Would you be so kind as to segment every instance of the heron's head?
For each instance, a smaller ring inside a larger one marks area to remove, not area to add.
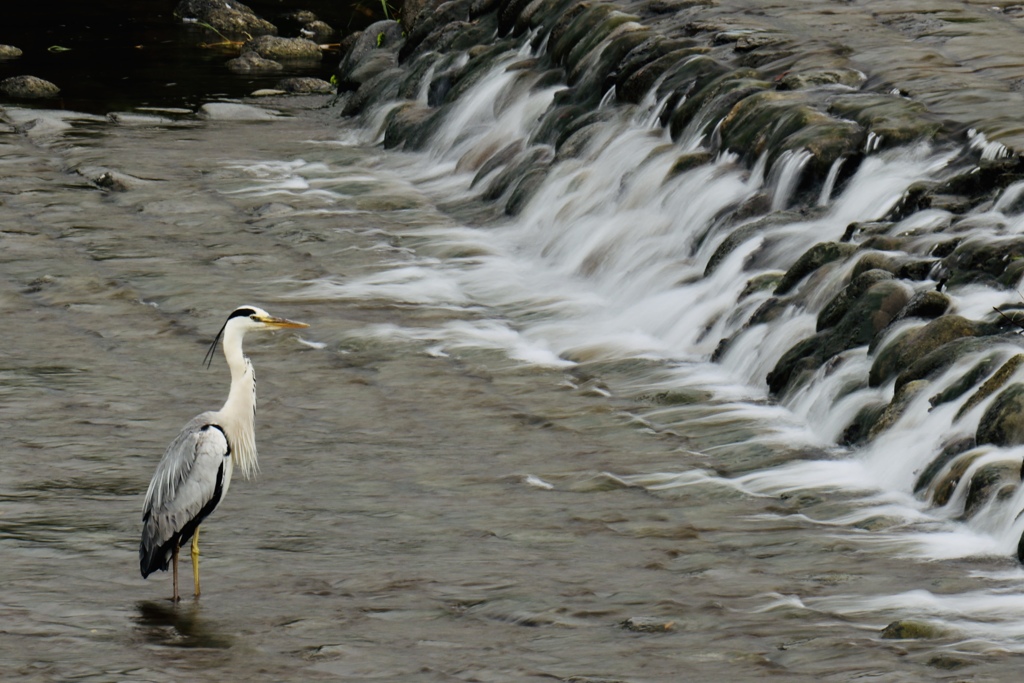
[[[253,305],[245,305],[237,308],[231,312],[221,329],[217,334],[204,361],[209,366],[219,341],[226,331],[230,330],[243,336],[248,331],[281,329],[285,328],[307,328],[308,324],[273,316],[263,309]]]

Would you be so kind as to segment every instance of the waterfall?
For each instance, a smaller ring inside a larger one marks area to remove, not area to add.
[[[637,24],[616,24],[604,42],[573,51],[540,26],[505,41],[478,63],[463,60],[453,77],[459,96],[428,110],[421,100],[443,68],[417,69],[409,77],[421,101],[397,105],[383,97],[361,114],[371,138],[399,148],[389,162],[412,170],[419,188],[450,209],[450,224],[416,234],[418,257],[429,260],[430,288],[404,264],[375,279],[329,283],[335,295],[418,300],[426,291],[434,305],[473,306],[487,314],[436,330],[377,328],[373,333],[430,338],[445,352],[461,348],[498,348],[520,362],[599,372],[610,393],[635,400],[634,418],[654,432],[686,435],[690,447],[708,456],[721,483],[755,495],[822,488],[861,498],[862,512],[853,518],[819,519],[822,524],[855,524],[879,515],[925,558],[1014,554],[1024,525],[1019,474],[1022,446],[981,440],[990,407],[1016,376],[1020,342],[1011,316],[992,313],[1024,304],[1001,268],[994,277],[967,268],[972,240],[1011,239],[1020,232],[1020,183],[1011,183],[992,201],[954,209],[938,188],[956,186],[988,162],[1009,157],[1006,148],[973,131],[965,141],[933,136],[935,128],[898,142],[862,123],[853,96],[832,87],[791,96],[749,70],[733,74],[698,52],[658,75],[639,96],[616,84],[588,93],[605,56],[623,61],[622,42]],[[683,471],[646,476],[636,481],[659,490],[693,483]],[[950,356],[922,358],[912,352],[911,336]],[[683,95],[669,87],[685,69],[697,74]],[[570,76],[552,80],[550,66],[566,63]],[[940,326],[956,349],[929,337]],[[870,95],[894,106],[905,107],[899,96]]]

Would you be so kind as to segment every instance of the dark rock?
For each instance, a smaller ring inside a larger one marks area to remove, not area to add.
[[[835,326],[798,343],[786,352],[766,378],[770,392],[774,395],[780,395],[792,387],[800,385],[807,376],[832,357],[846,350],[868,344],[891,320],[909,299],[908,289],[900,282],[893,280],[882,280],[873,284],[853,303]]]
[[[23,75],[6,78],[0,82],[0,93],[8,97],[16,99],[37,99],[55,97],[59,94],[60,90],[55,84],[40,78],[29,75]]]
[[[873,426],[878,420],[889,405],[884,402],[875,402],[862,407],[851,422],[844,430],[839,442],[843,445],[851,447],[860,446],[867,442]]]
[[[928,488],[939,473],[958,456],[976,447],[977,443],[973,435],[956,439],[945,444],[940,452],[922,472],[915,483],[914,493],[918,494]]]
[[[1000,278],[1011,264],[1024,258],[1024,238],[1016,237],[1002,239],[984,238],[969,238],[962,241],[954,248],[953,252],[943,259],[942,264],[949,272],[948,285],[974,283],[982,283],[994,286],[1001,285]]]
[[[857,251],[857,247],[848,243],[830,242],[823,242],[815,245],[802,255],[790,268],[776,289],[775,294],[779,295],[786,294],[796,286],[802,279],[822,266],[828,263],[845,258]]]
[[[236,0],[182,0],[174,9],[173,16],[182,21],[189,22],[202,22],[210,25],[220,32],[230,36],[247,36],[277,35],[277,29],[273,24],[259,17],[246,5]]]
[[[873,387],[878,386],[926,355],[952,340],[970,336],[976,336],[983,330],[979,324],[957,315],[945,315],[919,328],[906,331],[878,353],[869,373],[869,385]]]
[[[704,275],[706,277],[713,273],[729,254],[733,252],[736,248],[770,228],[777,225],[793,222],[800,216],[794,212],[775,212],[768,215],[735,228],[719,245],[712,254],[705,268]],[[696,157],[689,160],[695,163],[707,157],[706,153],[694,153]],[[677,162],[677,166],[682,162],[686,162],[686,157],[681,157]],[[784,278],[776,278],[777,282],[781,283]]]
[[[305,38],[287,38],[270,35],[263,35],[248,41],[242,46],[242,52],[251,51],[266,59],[287,62],[320,62],[322,54],[318,44]]]
[[[332,93],[336,90],[330,83],[321,79],[312,77],[290,77],[277,82],[276,87],[289,93],[298,94],[327,94]]]
[[[855,120],[872,134],[880,138],[883,146],[897,146],[920,140],[932,139],[941,128],[941,124],[932,117],[921,103],[894,95],[867,93],[856,93],[841,96],[831,101],[829,111],[838,116]]]
[[[930,398],[930,403],[933,408],[948,402],[955,400],[979,384],[995,370],[1000,358],[995,354],[991,354],[977,363],[967,372],[943,390]]]
[[[335,29],[325,22],[318,20],[314,20],[304,24],[300,30],[300,36],[317,43],[324,43],[328,42],[334,37],[336,33]]]
[[[979,444],[988,443],[1003,447],[1015,446],[1024,444],[1024,384],[1015,383],[1010,385],[998,395],[992,402],[981,418],[976,435]]]
[[[880,281],[893,279],[893,275],[887,271],[876,269],[871,269],[852,278],[849,284],[824,307],[817,318],[816,331],[821,331],[838,323],[845,315],[850,306],[866,292],[871,286]]]
[[[935,319],[948,312],[952,304],[951,299],[944,293],[929,289],[916,293],[896,317],[893,322],[897,322],[907,318],[914,318]]]
[[[954,417],[954,423],[1002,387],[1024,362],[1024,354],[1017,354],[1008,360],[967,399]]]
[[[902,619],[891,623],[884,628],[880,636],[884,639],[935,639],[944,637],[948,635],[948,630],[941,626],[927,621],[908,619]]]
[[[966,495],[963,515],[964,519],[970,519],[989,502],[994,499],[1005,499],[1009,492],[1013,491],[1020,480],[1020,465],[1015,463],[1001,462],[983,464],[972,474]]]
[[[623,621],[620,625],[623,629],[634,632],[653,633],[663,633],[673,630],[674,626],[674,621],[656,617],[633,617]]]
[[[226,64],[227,68],[234,73],[271,73],[283,71],[283,65],[276,61],[269,59],[265,59],[255,52],[249,51],[242,53],[239,57],[229,60]]]
[[[896,390],[893,398],[870,428],[868,434],[869,441],[875,438],[884,431],[888,429],[900,419],[913,399],[926,389],[929,384],[928,380],[915,380],[904,384]]]
[[[547,175],[549,169],[545,166],[529,169],[514,187],[505,206],[505,215],[514,216],[519,214],[542,184]]]
[[[781,90],[800,90],[830,86],[843,86],[851,88],[859,88],[866,80],[866,75],[856,69],[834,68],[812,68],[812,69],[792,71],[787,72],[777,80],[777,87]]]
[[[948,469],[938,477],[933,488],[932,503],[937,506],[944,506],[949,502],[965,474],[983,453],[975,450],[971,450],[953,459]]]

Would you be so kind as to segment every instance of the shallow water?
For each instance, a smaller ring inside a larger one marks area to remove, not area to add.
[[[626,389],[631,381],[648,391],[662,366],[637,360],[568,366],[507,354],[508,311],[456,304],[422,286],[423,301],[315,289],[317,282],[394,282],[396,269],[428,281],[452,224],[417,185],[396,175],[411,160],[352,143],[328,111],[294,111],[268,123],[46,117],[25,132],[0,132],[2,301],[6,335],[0,372],[4,479],[0,486],[0,658],[5,680],[539,680],[756,680],[772,674],[790,680],[873,678],[888,680],[1006,679],[1016,669],[1020,570],[1008,558],[923,562],[886,539],[884,517],[847,524],[821,523],[857,514],[865,503],[846,493],[779,489],[742,478],[722,479],[715,469],[771,463],[773,450],[695,449],[687,437],[657,428]],[[221,404],[228,376],[221,361],[203,371],[202,352],[228,310],[246,301],[312,324],[311,329],[247,342],[259,377],[261,474],[256,482],[240,482],[202,530],[204,597],[171,605],[169,575],[139,578],[136,552],[142,496],[159,455],[179,427],[195,413]],[[949,634],[923,641],[882,641],[878,630],[897,618],[941,619]],[[124,192],[103,191],[89,181],[109,169],[128,175]],[[495,332],[498,342],[459,347],[465,329]],[[40,121],[40,113],[8,110],[8,122]],[[696,424],[714,417],[711,405],[692,408]],[[623,627],[630,618],[654,624],[655,633]],[[435,337],[438,329],[455,330],[448,343]]]

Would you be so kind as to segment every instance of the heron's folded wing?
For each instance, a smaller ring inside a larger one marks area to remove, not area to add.
[[[213,496],[218,470],[230,452],[226,437],[222,429],[206,420],[196,418],[189,423],[172,442],[161,459],[148,489],[144,506],[144,515],[172,508],[183,511],[194,507],[196,512]]]

